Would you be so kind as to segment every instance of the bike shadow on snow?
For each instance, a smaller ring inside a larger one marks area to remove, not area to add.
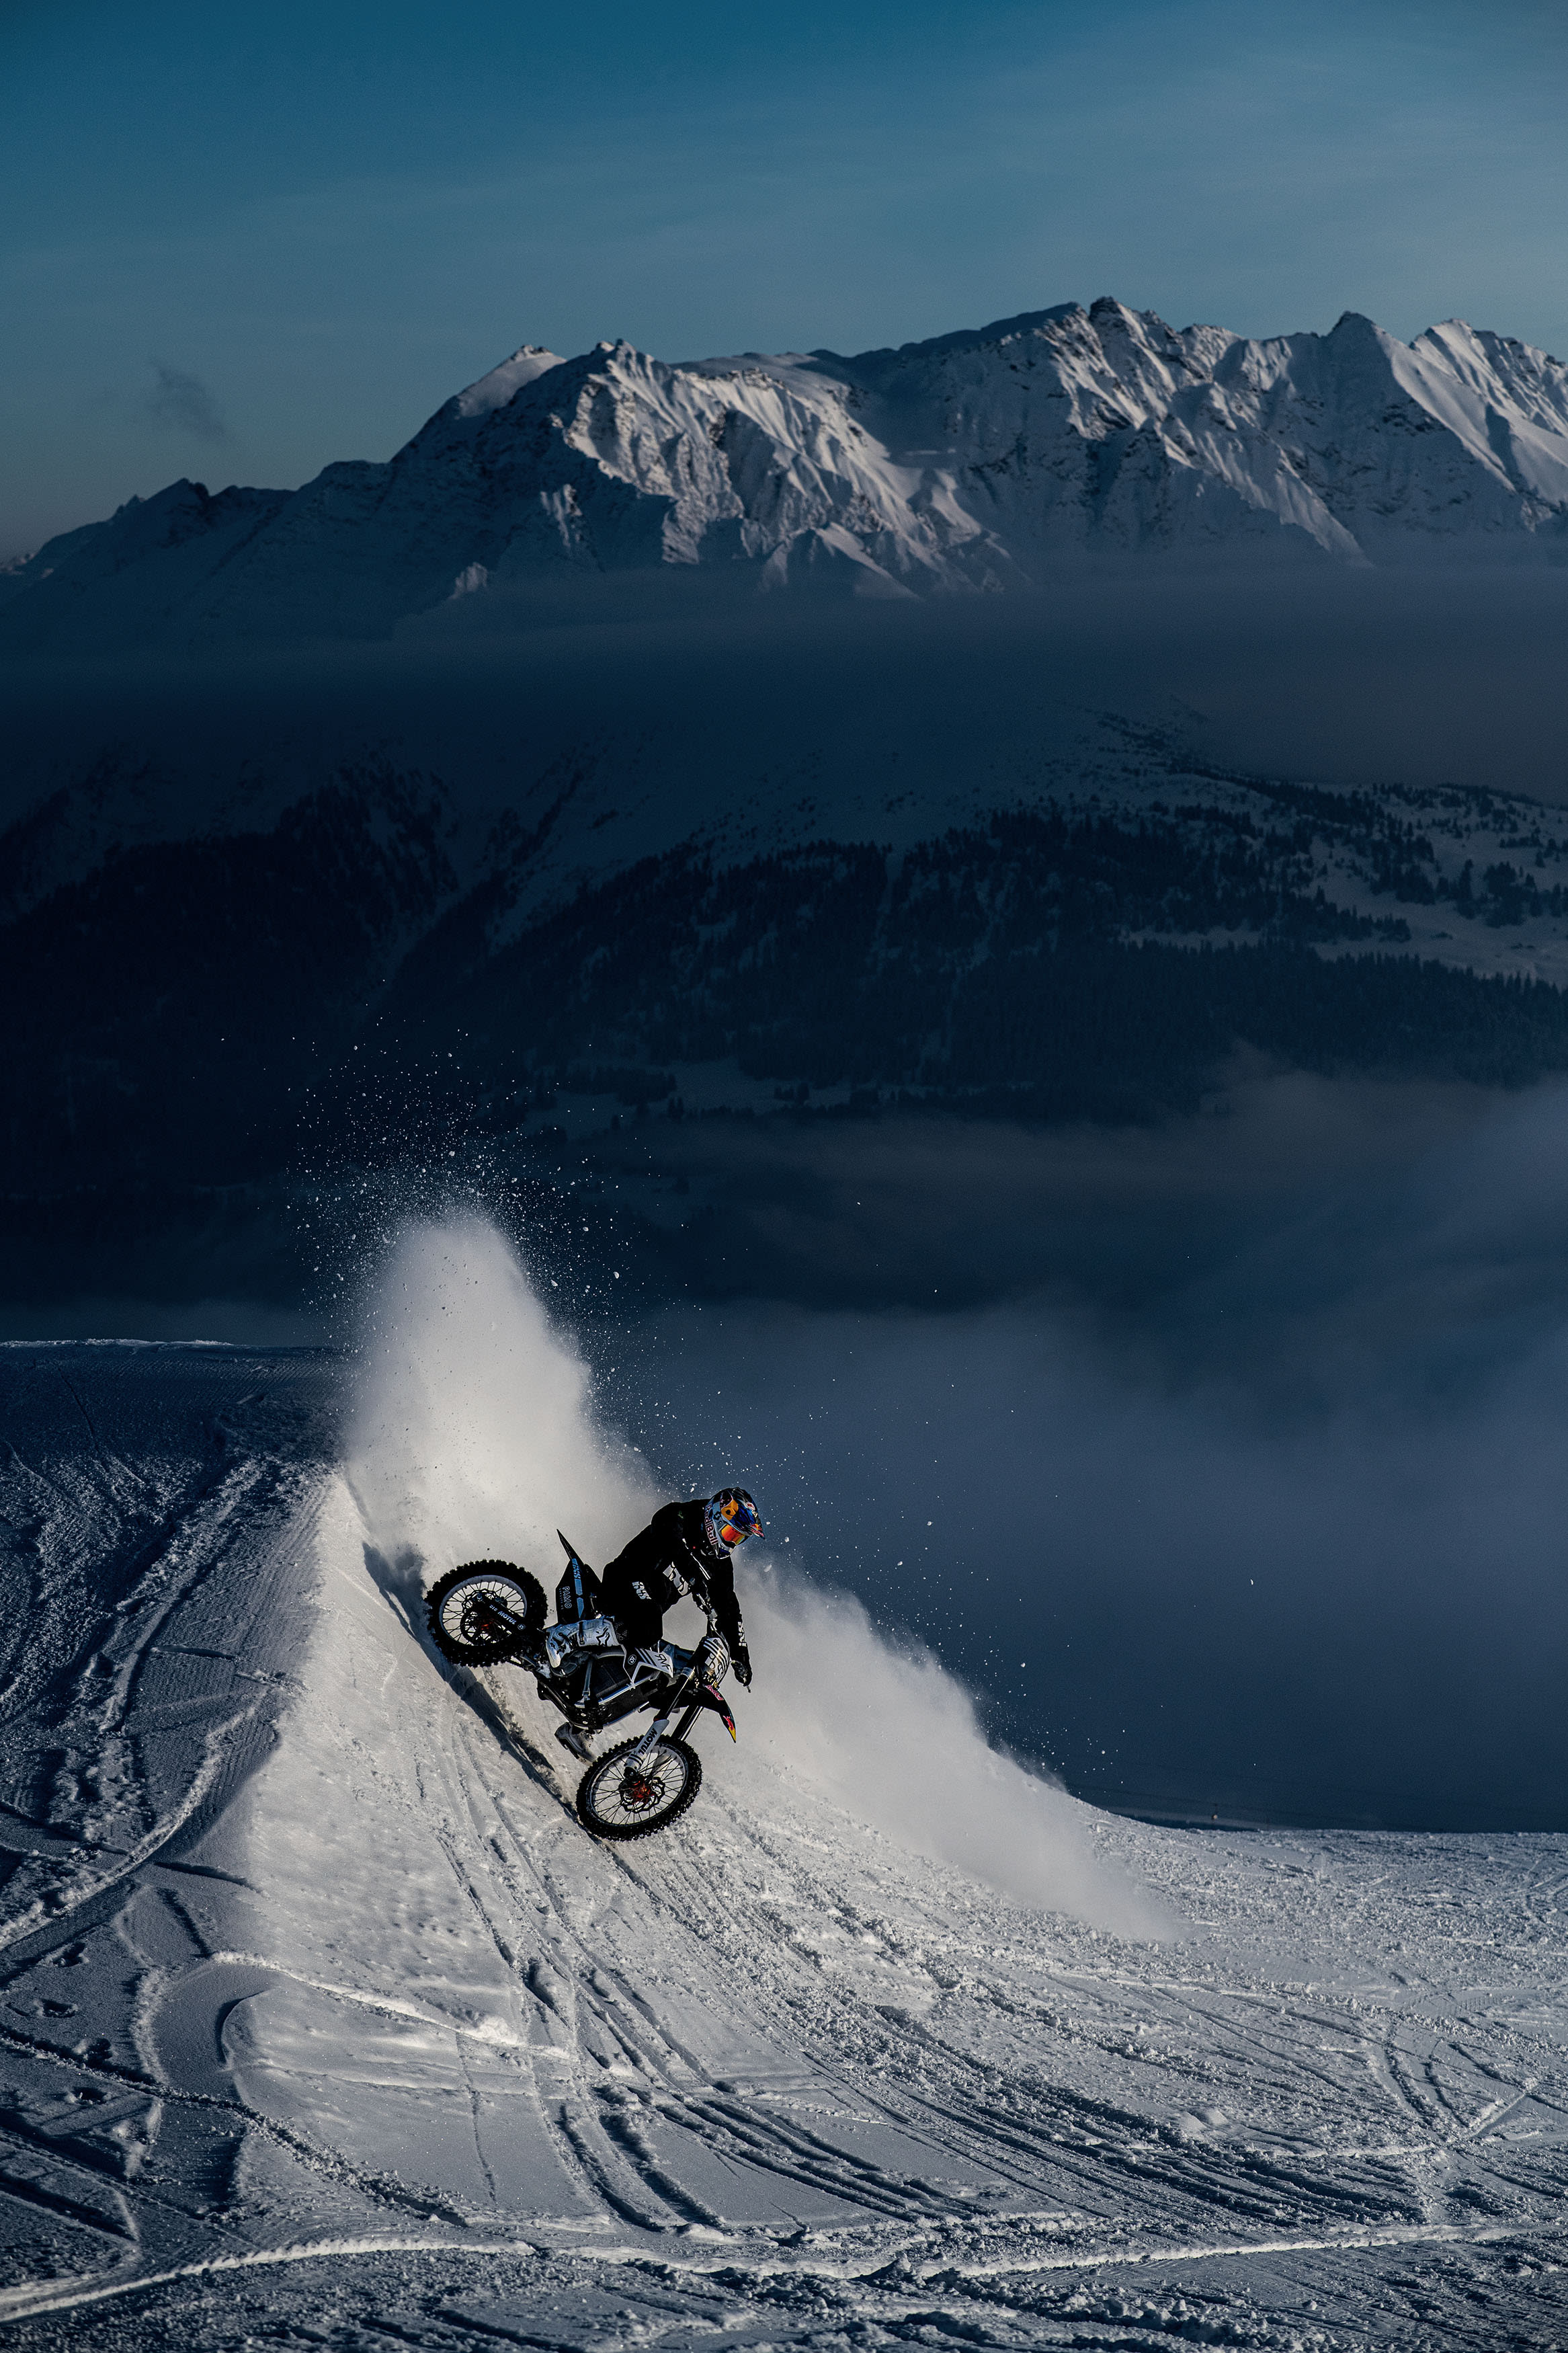
[[[404,1546],[390,1556],[367,1540],[363,1546],[366,1570],[409,1636],[417,1642],[451,1689],[491,1733],[500,1746],[522,1766],[530,1779],[567,1814],[575,1815],[572,1800],[563,1794],[550,1756],[538,1746],[471,1669],[446,1659],[430,1637],[425,1608],[426,1558],[416,1547]]]

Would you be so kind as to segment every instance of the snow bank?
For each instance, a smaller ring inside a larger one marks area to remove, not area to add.
[[[349,1439],[350,1477],[371,1543],[414,1586],[468,1558],[503,1557],[528,1565],[552,1588],[561,1561],[558,1526],[595,1562],[612,1555],[663,1497],[645,1463],[599,1423],[588,1369],[551,1322],[510,1247],[487,1219],[462,1214],[406,1226],[395,1241],[364,1311],[357,1399]],[[744,1578],[744,1606],[759,1680],[737,1703],[743,1757],[813,1790],[909,1851],[956,1865],[1031,1908],[1061,1910],[1123,1934],[1158,1935],[1166,1925],[1142,1895],[1100,1860],[1083,1831],[1089,1812],[988,1746],[968,1695],[929,1653],[891,1647],[852,1599],[816,1588],[804,1575],[762,1562]]]

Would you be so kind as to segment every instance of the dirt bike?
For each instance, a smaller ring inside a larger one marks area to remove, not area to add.
[[[501,1560],[473,1563],[452,1568],[426,1595],[428,1630],[447,1659],[470,1667],[513,1662],[533,1675],[540,1696],[564,1717],[554,1736],[570,1754],[590,1764],[575,1796],[578,1816],[591,1833],[606,1840],[627,1841],[664,1829],[689,1809],[702,1782],[702,1761],[687,1736],[704,1709],[716,1712],[734,1741],[735,1723],[719,1688],[731,1666],[730,1651],[704,1601],[709,1630],[694,1652],[665,1642],[649,1653],[626,1650],[602,1609],[596,1576],[558,1530],[569,1564],[556,1589],[556,1626],[546,1630],[547,1603],[542,1585],[527,1569]],[[646,1707],[654,1710],[655,1722],[640,1738],[624,1741],[595,1758],[587,1737]]]

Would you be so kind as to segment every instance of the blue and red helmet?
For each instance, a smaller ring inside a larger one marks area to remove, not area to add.
[[[709,1548],[719,1556],[731,1553],[752,1536],[763,1535],[763,1524],[753,1500],[744,1489],[727,1488],[720,1490],[705,1504],[703,1516],[704,1532]]]

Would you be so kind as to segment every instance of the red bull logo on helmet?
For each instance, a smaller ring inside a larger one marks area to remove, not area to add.
[[[726,1489],[714,1495],[709,1503],[705,1515],[710,1535],[717,1545],[731,1551],[752,1536],[763,1534],[763,1523],[751,1496],[744,1490]]]

